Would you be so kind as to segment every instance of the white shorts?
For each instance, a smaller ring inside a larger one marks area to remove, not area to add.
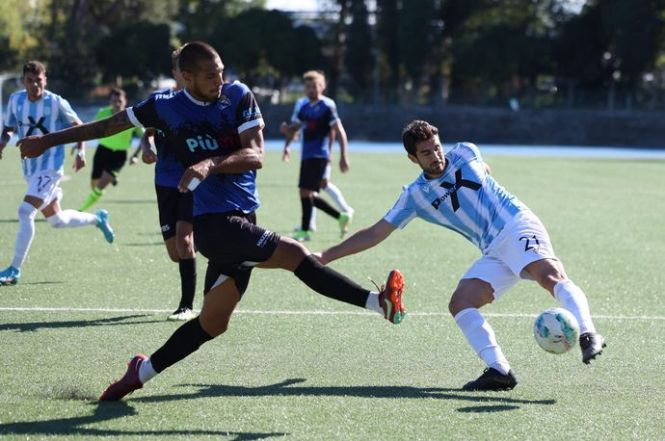
[[[62,175],[60,172],[49,171],[51,172],[38,172],[29,177],[25,177],[28,187],[26,196],[32,196],[38,198],[43,201],[42,205],[38,209],[42,210],[55,200],[62,200],[62,191],[59,185]]]
[[[553,259],[558,260],[553,249],[550,238],[544,226],[538,217],[530,211],[526,210],[519,213],[507,224],[486,250],[483,256],[474,262],[461,279],[478,278],[490,284],[494,291],[494,298],[498,298],[521,279],[530,279],[529,275],[522,270],[532,262],[544,259]]]

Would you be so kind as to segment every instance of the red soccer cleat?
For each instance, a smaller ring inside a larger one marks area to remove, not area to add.
[[[139,379],[139,370],[141,363],[148,359],[147,355],[137,354],[127,363],[128,367],[126,373],[121,379],[114,382],[105,389],[99,398],[100,401],[117,401],[136,390],[142,388],[143,385]]]
[[[384,317],[392,323],[395,324],[399,324],[404,318],[406,314],[405,309],[402,303],[402,296],[405,282],[403,276],[399,270],[393,269],[389,274],[386,284],[379,294],[379,303],[384,312]]]

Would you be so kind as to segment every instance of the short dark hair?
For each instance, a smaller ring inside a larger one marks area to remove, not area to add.
[[[425,141],[439,134],[438,128],[423,120],[413,120],[402,130],[402,138],[404,147],[408,153],[415,156],[416,154],[416,144],[422,141]]]
[[[171,53],[172,69],[178,69],[178,62],[182,48],[182,46],[173,50]]]
[[[39,74],[44,73],[46,76],[46,69],[45,65],[41,62],[36,60],[31,60],[26,62],[23,66],[23,77],[27,73],[31,73],[39,75]]]
[[[218,53],[213,47],[206,43],[201,41],[188,42],[180,49],[180,53],[178,59],[178,66],[181,71],[196,72],[198,68],[198,62],[204,60],[202,61],[212,60],[216,58],[221,58]]]
[[[109,94],[109,98],[116,96],[126,97],[126,93],[124,89],[117,87],[112,87]]]

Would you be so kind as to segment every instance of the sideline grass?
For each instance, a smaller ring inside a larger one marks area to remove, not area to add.
[[[481,365],[446,312],[449,294],[478,251],[460,237],[417,220],[374,250],[334,263],[334,267],[368,287],[367,275],[381,282],[391,267],[399,267],[407,277],[407,306],[413,314],[399,327],[307,291],[290,273],[257,270],[228,333],[170,369],[121,403],[99,405],[95,399],[110,380],[124,373],[124,363],[134,352],[152,353],[179,325],[164,321],[166,314],[139,311],[172,309],[179,299],[177,267],[169,262],[159,234],[150,166],[133,166],[122,170],[119,187],[111,188],[98,205],[110,210],[118,241],[109,247],[97,229],[55,230],[38,220],[36,236],[19,285],[0,289],[0,439],[203,439],[248,440],[282,438],[297,440],[510,439],[619,439],[662,440],[665,436],[661,335],[665,335],[665,277],[662,273],[665,162],[489,157],[495,177],[541,216],[571,277],[587,291],[598,327],[608,338],[607,352],[589,366],[581,364],[579,350],[557,357],[541,352],[531,337],[532,315],[555,303],[534,284],[522,283],[486,310],[520,383],[514,391],[502,393],[465,393],[459,387],[482,372]],[[400,155],[354,154],[349,175],[332,174],[357,212],[352,229],[369,225],[382,216],[417,171]],[[259,179],[263,207],[259,213],[259,223],[286,234],[299,222],[299,204],[296,194],[297,163],[281,164],[277,153],[269,153]],[[0,266],[11,260],[16,229],[16,208],[25,190],[15,149],[9,149],[0,163],[3,203],[0,207]],[[76,207],[88,192],[89,168],[63,183],[65,207]],[[320,249],[337,241],[336,223],[321,214],[311,249]],[[42,307],[69,308],[126,308],[126,312],[9,310]],[[205,270],[204,259],[199,259],[199,287]],[[277,311],[299,311],[300,315],[281,314]]]

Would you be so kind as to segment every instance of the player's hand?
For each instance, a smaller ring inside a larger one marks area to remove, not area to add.
[[[143,163],[146,164],[151,164],[155,163],[157,159],[156,154],[151,150],[153,149],[143,149],[142,152],[141,158]]]
[[[212,159],[206,159],[189,167],[185,170],[181,179],[178,185],[178,188],[181,193],[185,193],[188,191],[193,191],[209,174],[213,164]]]
[[[289,132],[289,126],[286,122],[282,122],[280,125],[279,129],[281,134],[285,136],[288,136]]]
[[[33,136],[29,136],[18,141],[17,145],[20,149],[22,159],[23,158],[32,158],[40,156],[48,147],[43,141],[43,137],[34,135]]]
[[[290,160],[290,151],[289,147],[285,147],[283,151],[282,161],[288,163]]]
[[[77,172],[83,168],[85,167],[86,163],[85,155],[82,153],[77,153],[72,168],[75,172]]]
[[[339,166],[342,173],[346,173],[349,170],[350,166],[350,165],[346,157],[341,157],[340,159]]]

